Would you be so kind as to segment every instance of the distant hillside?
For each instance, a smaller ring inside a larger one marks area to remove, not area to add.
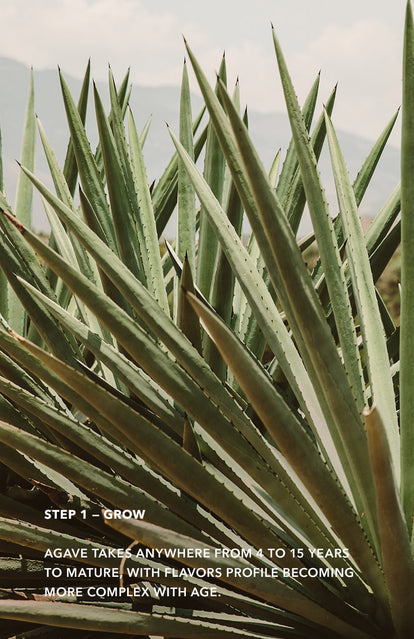
[[[151,127],[145,148],[145,158],[150,182],[159,177],[173,152],[173,146],[166,129],[165,121],[177,132],[178,126],[179,87],[148,88],[135,85],[132,90],[131,105],[138,126],[142,127],[152,113]],[[21,138],[29,83],[30,70],[22,64],[10,59],[0,57],[0,86],[4,88],[0,93],[0,125],[2,133],[5,181],[9,199],[13,203],[17,176],[17,166],[14,160],[20,157]],[[68,138],[68,133],[60,91],[57,70],[35,71],[35,108],[60,163],[64,159]],[[278,148],[286,149],[291,135],[286,115],[281,113],[263,114],[253,112],[248,115],[251,133],[265,166],[269,167]],[[389,146],[382,158],[375,178],[361,207],[361,214],[373,217],[397,183],[399,172],[399,149]],[[351,176],[354,178],[371,147],[372,142],[339,130],[338,134]],[[335,196],[329,169],[329,162],[326,151],[321,161],[321,170],[327,189],[327,196],[335,213]],[[37,158],[37,173],[43,180],[48,181],[48,171],[39,140]],[[39,230],[47,228],[47,223],[41,205],[38,201],[35,206],[34,227]],[[98,140],[93,125],[93,100],[91,100],[87,128],[93,143]],[[79,95],[81,83],[78,79],[65,76],[75,98]],[[97,82],[97,87],[104,101],[108,103],[105,84]],[[194,115],[201,107],[201,99],[195,96],[193,100]],[[166,232],[173,233],[172,227]]]

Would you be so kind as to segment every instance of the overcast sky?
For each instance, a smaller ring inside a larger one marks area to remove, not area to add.
[[[270,24],[274,24],[299,96],[302,100],[318,71],[322,71],[322,97],[326,98],[335,83],[340,83],[334,118],[336,127],[374,139],[401,103],[401,65],[405,0],[257,0],[209,0],[202,2],[182,0],[0,0],[1,22],[0,55],[11,57],[35,68],[55,68],[59,64],[64,71],[78,77],[82,76],[88,57],[92,59],[93,76],[97,79],[106,79],[108,61],[119,78],[131,65],[131,78],[136,83],[153,86],[179,84],[184,53],[181,33],[185,36],[206,72],[213,78],[224,49],[232,83],[239,74],[243,101],[251,110],[280,111],[284,108],[276,67]]]

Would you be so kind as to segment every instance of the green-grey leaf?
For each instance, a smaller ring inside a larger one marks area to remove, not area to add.
[[[414,403],[414,395],[413,391],[414,381],[414,293],[412,283],[414,279],[414,261],[412,257],[412,249],[414,242],[414,186],[412,178],[414,167],[414,157],[412,151],[414,140],[414,28],[411,3],[407,1],[404,48],[402,122],[401,159],[401,300],[400,343],[400,396],[401,458],[401,486],[403,503],[409,534],[413,528],[414,502],[414,466],[412,462],[414,451],[414,429],[413,425]]]

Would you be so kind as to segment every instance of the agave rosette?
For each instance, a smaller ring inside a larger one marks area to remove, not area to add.
[[[128,75],[118,90],[109,74],[111,110],[107,117],[97,89],[93,87],[99,145],[93,153],[84,129],[89,83],[89,67],[77,107],[60,73],[62,94],[71,136],[63,170],[59,167],[40,121],[38,127],[54,185],[54,193],[34,175],[35,119],[31,84],[16,204],[12,207],[1,194],[0,428],[2,483],[0,528],[2,593],[0,612],[6,638],[24,629],[26,636],[84,636],[247,637],[405,637],[413,624],[414,573],[411,547],[413,504],[411,403],[412,288],[411,153],[414,111],[413,24],[408,3],[404,71],[402,180],[363,236],[357,211],[396,119],[390,120],[352,184],[331,120],[335,90],[312,128],[320,78],[316,79],[301,111],[297,102],[276,34],[272,34],[293,137],[280,171],[278,153],[269,174],[264,169],[248,134],[247,115],[240,116],[238,91],[228,94],[224,58],[213,91],[188,44],[188,56],[205,101],[210,120],[199,134],[203,112],[193,122],[186,63],[183,74],[178,138],[171,134],[176,151],[155,188],[149,188],[142,151],[148,128],[139,133],[128,105]],[[374,285],[402,237],[402,339]],[[325,200],[316,163],[327,136],[340,213],[334,220]],[[295,237],[307,203],[321,260],[309,273],[302,252],[309,242]],[[29,229],[33,186],[41,195],[52,228],[48,244]],[[161,256],[159,240],[174,210],[177,214],[177,238]],[[68,588],[74,573],[81,588],[50,602],[43,586]],[[111,589],[102,600],[85,595],[87,585],[100,586],[103,574]],[[44,520],[44,509],[73,509],[76,518]],[[144,520],[113,519],[113,510],[145,510]],[[247,243],[241,235],[245,215],[252,231]],[[204,147],[204,171],[195,163]]]

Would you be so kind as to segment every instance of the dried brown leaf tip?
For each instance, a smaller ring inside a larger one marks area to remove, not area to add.
[[[7,211],[3,209],[0,209],[1,211],[4,215],[17,229],[23,236],[26,230],[24,226],[22,224],[17,218]]]

